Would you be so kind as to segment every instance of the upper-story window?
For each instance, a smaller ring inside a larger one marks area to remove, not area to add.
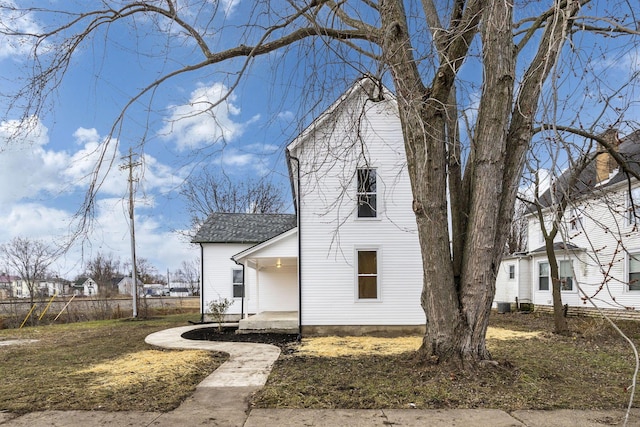
[[[583,219],[581,210],[578,208],[572,208],[570,212],[569,222],[570,230],[573,231],[578,231],[582,229],[583,227]]]
[[[640,224],[640,188],[636,188],[631,191],[627,198],[627,221],[629,225]]]
[[[508,267],[508,275],[510,280],[516,279],[515,278],[515,265],[513,264],[509,264]]]
[[[357,214],[358,218],[377,218],[377,195],[376,174],[376,170],[371,168],[359,168],[357,171]]]

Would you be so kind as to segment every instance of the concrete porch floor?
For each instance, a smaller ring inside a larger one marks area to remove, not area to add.
[[[265,311],[248,317],[239,321],[238,333],[277,333],[298,334],[298,311]]]

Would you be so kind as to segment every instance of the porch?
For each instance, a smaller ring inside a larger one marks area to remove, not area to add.
[[[296,334],[299,332],[298,327],[298,311],[264,311],[240,320],[239,323],[238,333],[273,333]]]

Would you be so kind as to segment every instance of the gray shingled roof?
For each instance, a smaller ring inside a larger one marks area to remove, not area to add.
[[[640,173],[640,130],[638,130],[622,138],[618,148],[618,152],[626,164],[628,168],[637,173]],[[572,192],[574,197],[589,193],[597,185],[596,170],[596,162],[592,161],[583,171],[576,182]],[[571,170],[566,170],[559,178],[555,186],[557,192],[562,193],[567,191],[567,183],[570,178]],[[601,187],[607,187],[626,180],[631,176],[620,168],[617,173],[607,182]],[[551,190],[548,188],[540,198],[541,205],[544,207],[551,205]],[[535,208],[531,207],[529,212],[534,212]]]
[[[207,219],[198,231],[192,242],[197,243],[261,243],[296,227],[297,223],[295,214],[257,214],[235,213],[213,213]]]

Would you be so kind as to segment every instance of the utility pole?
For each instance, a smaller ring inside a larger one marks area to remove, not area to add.
[[[121,157],[128,162],[120,167],[121,170],[128,169],[129,171],[128,181],[129,187],[129,214],[130,224],[131,246],[131,258],[132,270],[131,274],[132,282],[132,304],[133,310],[132,317],[136,319],[138,315],[137,308],[137,269],[136,265],[135,242],[134,212],[133,171],[134,167],[141,165],[141,163],[137,161],[133,162],[133,155],[131,147],[127,156]]]

